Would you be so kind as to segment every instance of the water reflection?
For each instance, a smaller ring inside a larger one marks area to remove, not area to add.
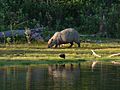
[[[50,65],[48,66],[48,70],[49,74],[52,79],[54,83],[54,89],[53,90],[59,89],[64,90],[73,90],[78,88],[79,87],[75,87],[79,81],[78,79],[80,78],[80,64],[65,64],[67,65],[63,64],[61,65]]]
[[[96,62],[96,61],[94,62],[84,62],[76,64],[62,64],[42,65],[38,65],[20,66],[6,66],[0,67],[0,90],[119,90],[120,86],[120,65],[118,64],[114,64],[106,62],[105,63],[101,62]]]
[[[60,64],[62,65],[55,64],[57,65],[49,65],[48,68],[49,75],[53,76],[55,78],[60,78],[58,77],[67,78],[68,77],[73,73],[74,69],[74,65],[72,64],[68,64],[67,66],[64,64]],[[80,64],[78,64],[78,69],[75,70],[78,70],[79,73],[80,69]]]

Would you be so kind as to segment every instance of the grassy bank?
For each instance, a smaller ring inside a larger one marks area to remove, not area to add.
[[[120,52],[120,46],[119,42],[115,42],[97,43],[87,43],[83,42],[85,43],[81,43],[81,48],[77,48],[77,45],[75,45],[71,48],[66,48],[69,46],[67,45],[63,46],[65,47],[60,47],[56,49],[55,48],[49,49],[47,47],[47,43],[38,44],[23,44],[5,45],[0,44],[0,63],[14,63],[12,62],[17,63],[25,64],[36,63],[48,63],[52,62],[55,63],[60,62],[58,63],[65,62],[69,62],[67,61],[73,62],[87,60],[115,60],[120,61],[120,56],[109,57],[109,55],[113,54],[118,53]],[[95,57],[92,54],[91,50],[93,50],[99,55],[101,55],[101,58]],[[66,55],[66,59],[60,58],[59,55],[61,53],[65,53]]]

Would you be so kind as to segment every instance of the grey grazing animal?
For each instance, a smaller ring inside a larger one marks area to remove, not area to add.
[[[73,43],[74,42],[78,44],[78,47],[80,47],[80,41],[79,34],[75,29],[71,28],[68,28],[61,31],[62,32],[57,32],[49,39],[48,44],[48,48],[50,48],[54,46],[55,44],[55,47],[62,45],[60,44],[65,44],[69,43],[72,44],[68,47],[72,47]]]

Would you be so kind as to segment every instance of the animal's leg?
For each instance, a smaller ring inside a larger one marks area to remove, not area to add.
[[[55,47],[56,49],[58,45],[56,43]]]
[[[76,43],[78,44],[78,47],[80,47],[80,43]]]
[[[74,43],[78,44],[78,47],[80,47],[80,41],[77,41]]]
[[[70,42],[71,46],[70,44],[69,48],[73,46],[73,42]]]

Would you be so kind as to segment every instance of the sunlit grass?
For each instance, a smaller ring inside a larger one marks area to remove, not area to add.
[[[81,48],[78,48],[77,45],[75,45],[71,48],[68,48],[68,45],[65,45],[64,47],[48,49],[47,47],[47,43],[37,44],[24,44],[8,45],[0,45],[0,61],[5,60],[14,60],[12,61],[20,60],[22,61],[27,60],[36,61],[53,60],[58,61],[62,61],[65,59],[60,58],[59,55],[60,53],[64,53],[66,54],[66,58],[65,60],[70,60],[74,61],[81,60],[119,60],[120,56],[112,57],[111,58],[109,57],[108,56],[115,53],[119,53],[120,51],[120,47],[119,43],[113,42],[115,43],[81,43]],[[101,58],[94,57],[92,54],[91,49],[92,49],[98,54],[102,56]]]

